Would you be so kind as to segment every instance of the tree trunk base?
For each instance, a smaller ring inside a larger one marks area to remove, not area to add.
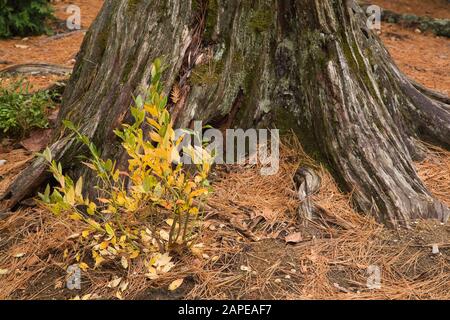
[[[417,145],[418,140],[425,137],[445,146],[450,146],[450,111],[448,98],[437,95],[410,82],[397,68],[379,38],[366,28],[366,15],[353,0],[342,1],[284,0],[232,1],[213,0],[209,1],[172,1],[164,5],[149,1],[134,3],[128,1],[106,2],[99,16],[87,34],[70,82],[64,96],[60,119],[68,119],[81,125],[83,132],[102,148],[104,157],[114,157],[125,164],[126,160],[111,131],[130,118],[128,112],[132,94],[138,94],[140,88],[148,82],[151,62],[162,55],[168,67],[165,77],[166,94],[176,85],[184,93],[177,105],[170,106],[178,127],[189,127],[194,119],[214,124],[223,123],[242,128],[274,126],[282,130],[294,129],[306,150],[329,167],[342,188],[352,193],[355,204],[364,214],[372,214],[380,221],[392,227],[409,226],[414,219],[431,218],[447,221],[450,210],[431,195],[415,171],[413,160],[423,155]],[[44,165],[37,159],[8,190],[9,206],[14,205],[27,194],[33,193],[46,177]],[[72,159],[84,150],[60,128],[52,146],[53,154],[65,167],[79,175],[87,173]]]

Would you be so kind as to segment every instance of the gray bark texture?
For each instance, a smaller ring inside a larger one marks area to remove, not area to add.
[[[178,0],[152,1],[109,0],[104,6],[85,38],[73,73],[64,95],[59,120],[68,119],[77,124],[103,151],[104,157],[114,157],[121,163],[127,162],[112,131],[130,118],[129,109],[133,96],[140,93],[150,79],[150,65],[155,58],[162,57],[167,67],[164,78],[167,94],[175,86],[180,87],[183,98],[170,108],[178,127],[189,127],[193,120],[202,120],[215,126],[250,127],[274,127],[284,130],[295,130],[307,151],[328,166],[343,189],[353,193],[354,204],[362,213],[374,215],[381,222],[393,227],[408,226],[414,219],[425,218],[448,219],[449,209],[432,196],[418,176],[412,161],[423,156],[417,140],[426,139],[448,148],[450,144],[450,110],[449,99],[413,83],[400,72],[378,37],[366,27],[367,16],[354,0]],[[20,200],[34,192],[48,177],[44,163],[38,158],[15,181],[4,196],[7,209],[16,206]],[[66,169],[77,175],[83,174],[88,182],[90,176],[76,158],[83,150],[78,142],[61,128],[56,131],[51,149],[57,161],[61,161]]]

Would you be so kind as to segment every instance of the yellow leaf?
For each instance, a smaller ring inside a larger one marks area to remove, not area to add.
[[[102,230],[100,224],[96,222],[96,221],[92,219],[88,219],[87,222],[90,225],[94,228],[98,230]]]
[[[82,196],[82,191],[83,181],[82,177],[80,177],[77,182],[75,188],[75,196],[80,197]]]
[[[158,117],[159,114],[158,113],[157,107],[155,105],[151,105],[148,104],[144,105],[145,112],[146,110],[150,115],[154,117]]]
[[[158,143],[162,141],[160,135],[158,133],[154,132],[150,132],[150,137],[152,141],[157,142],[158,142]]]
[[[115,288],[119,285],[122,280],[122,278],[118,278],[111,280],[107,285],[107,287],[111,288]]]
[[[89,267],[86,263],[82,262],[79,264],[79,268],[83,270],[84,271],[88,270],[89,268]]]
[[[90,235],[91,231],[89,230],[84,230],[82,233],[82,237],[85,238],[86,238]]]
[[[116,196],[118,197],[117,198],[116,201],[119,206],[123,206],[126,202],[126,201],[125,197],[121,194],[120,194]]]
[[[199,189],[194,191],[190,194],[190,197],[195,198],[193,197],[197,197],[201,195],[209,193],[207,189]]]
[[[116,298],[120,299],[118,300],[123,300],[123,299],[122,295],[120,291],[117,291],[115,297],[116,295]]]
[[[140,253],[138,250],[136,250],[131,253],[129,258],[132,259],[134,259],[138,257]]]
[[[102,256],[97,253],[98,252],[93,251],[93,255],[95,262],[95,267],[97,267],[104,261],[106,260],[102,257]]]
[[[199,211],[200,210],[196,207],[194,207],[190,209],[189,212],[190,214],[194,215],[198,215]]]
[[[90,202],[92,203],[89,203],[87,210],[87,213],[90,215],[94,215],[95,213],[95,211],[97,207],[95,203],[94,202]]]
[[[102,242],[99,246],[99,249],[102,250],[104,250],[108,248],[109,244],[109,242],[107,241]]]
[[[82,218],[80,214],[76,212],[74,213],[70,215],[69,214],[69,218],[75,221],[79,221],[83,219]]]
[[[154,280],[158,278],[160,276],[157,273],[156,269],[153,267],[149,267],[148,270],[149,271],[145,276],[151,280]]]
[[[66,202],[72,206],[75,205],[75,191],[73,187],[71,187],[66,191],[65,200]]]
[[[108,222],[107,224],[106,222],[105,229],[108,235],[111,235],[109,236],[114,237],[115,235],[115,233],[113,229]]]
[[[155,129],[159,130],[161,127],[154,119],[148,118],[147,120],[149,124],[153,126]]]
[[[169,285],[168,290],[170,291],[174,291],[178,289],[182,284],[184,280],[183,278],[179,279],[178,279],[174,281]]]

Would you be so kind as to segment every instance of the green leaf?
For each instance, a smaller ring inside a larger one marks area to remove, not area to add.
[[[109,172],[111,171],[113,167],[113,163],[111,159],[108,159],[105,163],[105,170]]]
[[[144,178],[143,185],[143,189],[146,193],[150,192],[157,182],[155,177],[151,176],[147,176]]]
[[[105,228],[106,231],[109,236],[114,237],[115,235],[115,233],[113,229],[109,223],[106,223]]]
[[[50,185],[47,185],[45,190],[44,194],[40,193],[38,193],[38,195],[44,203],[50,204],[48,203],[52,202],[50,200],[50,194],[51,190],[50,189]]]
[[[42,154],[42,155],[47,162],[51,163],[52,161],[52,155],[51,151],[49,147],[47,147]]]
[[[144,103],[143,99],[141,95],[140,95],[136,97],[135,100],[135,104],[137,108],[142,109],[144,105]]]
[[[62,121],[64,126],[68,129],[72,130],[72,131],[76,132],[77,130],[75,126],[71,121],[67,120],[64,120]]]

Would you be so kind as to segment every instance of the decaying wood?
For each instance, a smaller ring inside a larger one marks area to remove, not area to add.
[[[330,168],[343,190],[352,191],[355,204],[360,210],[391,226],[408,226],[412,220],[419,218],[448,219],[448,208],[432,196],[416,173],[412,160],[423,156],[415,142],[425,138],[450,147],[450,116],[448,100],[426,92],[413,84],[399,71],[378,37],[366,27],[366,13],[352,0],[341,1],[323,0],[295,0],[130,1],[107,1],[85,38],[64,98],[59,120],[68,119],[81,126],[81,131],[102,147],[104,157],[114,157],[124,166],[127,161],[111,131],[130,118],[128,110],[133,96],[141,92],[150,78],[150,65],[155,58],[163,57],[167,67],[164,78],[167,95],[181,79],[187,87],[181,109],[177,109],[177,126],[188,127],[194,119],[210,123],[227,123],[242,128],[274,126],[282,130],[294,129],[307,151]],[[71,174],[83,176],[94,185],[93,177],[77,162],[75,156],[85,151],[73,137],[59,128],[56,132],[51,149],[55,157]],[[38,188],[47,177],[45,165],[38,159],[12,184],[4,198],[9,208]],[[196,42],[200,21],[204,21],[201,46]]]

